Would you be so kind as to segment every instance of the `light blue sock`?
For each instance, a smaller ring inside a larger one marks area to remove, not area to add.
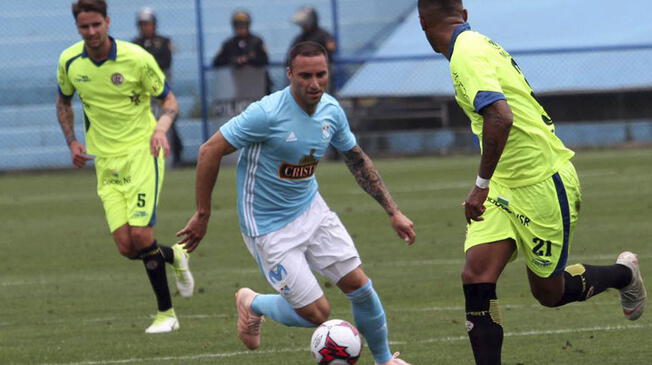
[[[251,307],[254,312],[258,314],[264,315],[274,320],[287,326],[302,327],[317,327],[299,315],[285,299],[280,295],[263,295],[261,294],[256,296],[252,302]]]
[[[392,355],[389,349],[387,323],[385,314],[380,300],[373,287],[370,279],[365,285],[347,295],[352,304],[353,317],[356,323],[357,327],[363,335],[374,358],[377,363],[385,363],[392,359]]]

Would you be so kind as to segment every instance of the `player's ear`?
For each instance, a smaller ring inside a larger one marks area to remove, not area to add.
[[[462,16],[465,22],[469,21],[468,20],[468,13],[467,9],[463,9],[462,12]]]
[[[110,24],[110,17],[107,15],[105,19],[106,25],[107,25],[107,29],[109,28]]]
[[[293,74],[291,66],[289,66],[286,68],[287,74],[288,79],[291,79]]]

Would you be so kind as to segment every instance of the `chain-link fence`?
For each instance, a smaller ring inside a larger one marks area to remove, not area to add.
[[[237,80],[245,80],[245,85],[256,92],[281,89],[287,85],[285,66],[286,51],[302,29],[291,20],[299,8],[310,5],[319,16],[319,25],[332,34],[337,44],[332,92],[336,92],[349,114],[352,126],[366,149],[386,153],[417,153],[455,150],[469,145],[468,122],[454,103],[447,61],[422,45],[426,43],[419,26],[414,3],[390,0],[157,0],[108,0],[111,23],[110,34],[117,39],[130,40],[137,36],[136,13],[143,7],[152,7],[157,17],[158,33],[171,38],[173,43],[172,87],[180,103],[180,116],[177,124],[184,148],[182,160],[194,162],[198,146],[216,127],[257,98],[238,89]],[[539,99],[559,125],[558,130],[571,145],[595,145],[652,140],[651,73],[647,70],[652,61],[652,46],[636,39],[610,37],[607,42],[584,44],[582,38],[574,45],[565,37],[536,38],[536,34],[523,32],[521,38],[534,42],[503,44],[516,58],[538,95]],[[0,169],[70,167],[69,154],[56,119],[55,106],[57,61],[62,50],[80,40],[70,9],[71,0],[51,1],[26,0],[3,5],[0,13]],[[252,33],[263,39],[269,62],[266,68],[213,67],[213,60],[224,42],[233,35],[232,16],[238,9],[249,13]],[[491,29],[491,14],[484,3],[467,1],[479,29]],[[81,106],[75,96],[74,103],[78,138],[83,138]],[[652,11],[652,6],[641,0],[635,0],[636,5]],[[596,7],[609,7],[605,1],[590,3]],[[499,31],[495,39],[510,38]],[[524,31],[514,22],[513,32]],[[499,13],[502,1],[493,5]],[[596,123],[605,127],[596,132]]]

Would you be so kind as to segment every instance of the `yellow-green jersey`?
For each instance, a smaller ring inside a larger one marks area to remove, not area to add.
[[[150,96],[165,98],[169,91],[164,75],[152,55],[138,45],[110,38],[112,46],[108,59],[97,63],[87,54],[82,40],[62,52],[59,61],[57,76],[60,96],[70,98],[77,91],[83,104],[87,151],[90,154],[105,157],[129,154],[130,151],[148,144],[156,124],[156,120],[150,109]]]
[[[563,163],[572,158],[574,152],[564,146],[563,142],[556,136],[553,122],[546,112],[536,99],[530,86],[513,58],[499,45],[480,33],[470,31],[468,24],[463,24],[454,31],[451,41],[450,52],[450,72],[454,84],[456,100],[470,119],[473,133],[478,136],[482,148],[483,117],[480,113],[483,108],[499,100],[506,100],[513,114],[513,123],[503,152],[493,175],[492,179],[506,186],[515,187],[530,185],[551,177]]]

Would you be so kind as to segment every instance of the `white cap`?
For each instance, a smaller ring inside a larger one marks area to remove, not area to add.
[[[141,9],[140,9],[138,13],[137,14],[137,22],[139,23],[143,22],[148,23],[156,23],[156,17],[153,9],[149,7],[145,7]]]

